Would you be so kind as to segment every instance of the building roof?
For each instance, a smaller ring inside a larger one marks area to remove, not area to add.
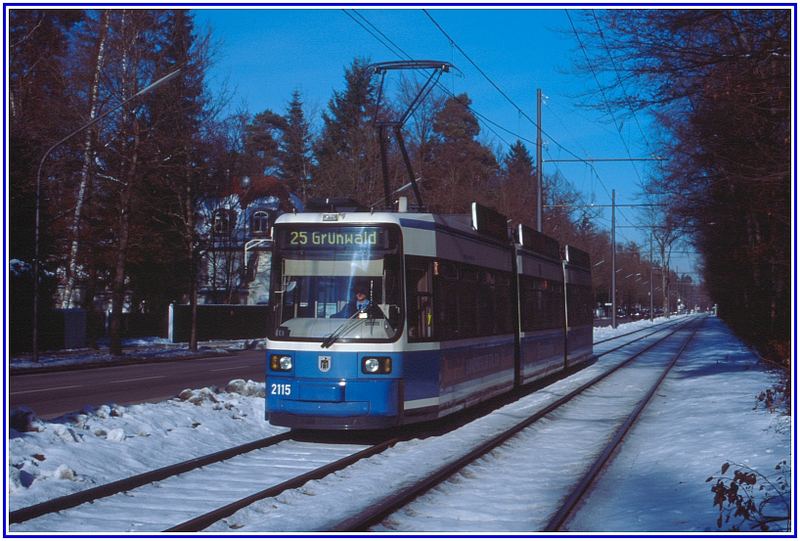
[[[276,197],[279,201],[279,210],[284,211],[292,211],[293,205],[290,192],[286,183],[273,176],[261,175],[263,176],[241,177],[230,192],[238,195],[242,206],[247,206],[257,199],[268,197]]]

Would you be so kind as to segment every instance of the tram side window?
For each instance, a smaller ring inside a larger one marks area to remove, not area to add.
[[[532,307],[533,299],[533,289],[531,281],[528,276],[519,276],[520,319],[520,325],[522,330],[525,331],[531,330],[532,326],[532,321],[533,311]]]
[[[440,261],[435,272],[434,292],[437,303],[438,339],[458,339],[505,334],[513,332],[512,296],[511,277],[510,273],[463,264]]]
[[[523,331],[531,331],[556,328],[563,325],[563,305],[562,286],[560,282],[527,276],[520,276],[521,326]]]
[[[434,265],[435,276],[434,289],[434,294],[436,301],[435,319],[439,330],[438,336],[442,339],[455,339],[465,337],[462,328],[466,326],[465,320],[469,317],[474,317],[474,312],[470,314],[465,313],[466,301],[462,302],[461,297],[464,293],[464,288],[459,282],[458,268],[454,263],[437,261]]]
[[[565,318],[564,303],[564,286],[563,282],[551,282],[550,294],[551,296],[550,306],[551,312],[551,321],[554,322],[552,326],[563,327]]]
[[[514,332],[514,326],[513,311],[515,307],[513,300],[512,280],[511,273],[502,272],[498,272],[496,276],[495,295],[495,311],[493,315],[493,320],[495,323],[495,334],[506,334]]]
[[[406,267],[408,294],[407,306],[408,314],[408,332],[410,341],[421,341],[432,340],[434,336],[433,287],[433,276],[432,267],[434,261],[408,257]]]
[[[481,315],[479,308],[479,301],[481,296],[478,281],[478,272],[472,268],[463,267],[460,269],[460,279],[457,283],[458,296],[458,324],[459,336],[463,338],[482,335],[479,331],[479,322]]]
[[[520,279],[521,326],[523,331],[531,331],[539,329],[539,324],[544,307],[544,300],[543,291],[537,287],[537,281],[532,277],[522,275]]]
[[[572,327],[586,325],[591,325],[593,321],[591,308],[592,304],[592,292],[590,287],[581,285],[571,284],[567,284],[568,306],[568,311],[569,325]]]
[[[409,341],[460,339],[511,333],[513,329],[512,281],[510,273],[447,261],[408,256],[406,260],[407,306]]]
[[[481,275],[481,282],[478,290],[478,336],[488,336],[513,332],[512,303],[511,274],[493,270],[482,270]]]
[[[479,291],[478,300],[478,335],[491,335],[497,332],[498,322],[496,317],[497,313],[497,308],[499,303],[497,287],[497,279],[495,273],[491,271],[482,271],[480,283],[478,287]]]

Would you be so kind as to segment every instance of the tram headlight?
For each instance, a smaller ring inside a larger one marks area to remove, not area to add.
[[[287,355],[273,354],[270,358],[270,366],[271,370],[276,371],[290,371],[293,367],[293,361],[292,357]]]
[[[389,357],[364,357],[362,360],[362,372],[366,374],[387,374],[392,372],[392,359]]]
[[[364,373],[378,373],[380,366],[380,361],[376,358],[371,357],[363,359],[363,363],[362,365]]]

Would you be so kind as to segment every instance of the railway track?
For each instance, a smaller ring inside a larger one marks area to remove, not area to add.
[[[303,485],[311,480],[325,477],[362,459],[384,451],[396,443],[397,439],[390,439],[371,445],[316,443],[292,440],[288,432],[277,436],[161,469],[11,512],[9,522],[20,525],[16,531],[54,531],[49,520],[57,513],[58,531],[198,531],[254,502]],[[318,457],[322,454],[329,458],[322,462]]]
[[[582,499],[586,497],[595,481],[600,477],[603,469],[610,461],[644,410],[674,367],[694,337],[700,325],[696,324],[689,335],[666,365],[660,375],[638,402],[635,407],[616,430],[610,440],[592,463],[580,480],[564,499],[562,504],[550,519],[544,530],[548,531],[562,531],[578,507]]]
[[[673,327],[680,324],[684,321],[685,317],[680,317],[678,318],[673,318],[661,323],[654,324],[650,326],[615,335],[615,336],[596,341],[593,342],[593,346],[597,346],[601,344],[616,340],[639,333],[643,333],[649,335],[661,329]]]
[[[37,524],[45,524],[49,515],[58,513],[59,531],[87,531],[95,528],[93,517],[103,516],[96,528],[106,531],[199,531],[255,502],[301,486],[312,479],[319,479],[369,456],[379,453],[397,443],[398,439],[388,439],[374,445],[340,444],[318,444],[293,440],[290,432],[267,438],[51,500],[10,512],[9,519],[10,524],[20,524],[14,530],[38,530]],[[598,357],[607,355],[659,332],[683,325],[684,321],[671,321],[595,343],[617,341],[621,343],[599,353]],[[514,434],[510,432],[487,443],[484,451],[467,455],[460,467],[500,444]],[[301,458],[319,452],[319,445],[327,445],[326,451],[332,459],[323,463]],[[153,510],[153,520],[142,520],[142,506]],[[230,480],[246,479],[253,482],[242,483],[233,491]],[[342,527],[361,529],[367,522],[347,523]],[[516,432],[522,429],[537,419],[530,419],[516,427]],[[228,487],[223,490],[213,491],[214,486]],[[540,418],[556,407],[540,413]],[[632,339],[625,338],[632,335],[639,335]],[[202,492],[202,497],[191,496]]]
[[[334,525],[331,531],[367,531],[373,528],[380,530],[407,530],[416,528],[404,528],[402,519],[392,518],[403,513],[404,508],[416,500],[437,490],[443,501],[460,501],[451,491],[441,489],[442,485],[464,469],[475,464],[489,453],[500,449],[504,444],[532,429],[539,422],[566,406],[573,406],[577,399],[584,400],[588,390],[602,394],[600,401],[606,400],[608,392],[614,392],[615,383],[613,377],[662,344],[671,340],[680,344],[666,344],[671,351],[678,350],[664,366],[655,367],[658,374],[646,392],[633,400],[632,411],[617,427],[608,443],[591,463],[574,487],[569,487],[561,505],[551,505],[549,511],[535,510],[551,517],[547,522],[540,519],[541,531],[557,531],[562,527],[620,443],[673,366],[693,336],[696,329],[688,329],[688,339],[676,334],[687,328],[692,321],[682,323],[669,334],[653,342],[649,346],[543,408],[496,436],[440,468],[432,474],[356,514]],[[523,472],[520,467],[530,461],[530,457],[541,455],[531,451],[527,445],[520,444],[523,455],[509,461],[514,465],[510,478],[517,476],[524,478],[528,474],[535,479],[535,469]],[[468,482],[460,478],[456,491],[462,490],[466,493],[480,493],[480,473],[468,475]],[[417,522],[423,513],[442,508],[436,496],[409,512]],[[467,517],[471,511],[464,509],[462,513],[450,509],[444,513]],[[508,531],[516,530],[534,531],[538,528],[509,526]],[[597,411],[598,405],[590,402],[582,407],[588,411]],[[484,471],[486,475],[494,475],[489,465],[475,469]],[[589,443],[576,437],[573,445],[580,447]],[[530,523],[533,517],[526,516],[522,522]],[[438,527],[446,531],[451,530],[446,524]],[[466,530],[480,530],[480,527],[471,527]],[[446,517],[438,516],[439,524]],[[557,444],[551,451],[558,453]],[[571,413],[572,418],[581,414]],[[492,497],[504,498],[493,493]],[[606,391],[599,390],[605,384]],[[471,485],[463,488],[462,483]]]

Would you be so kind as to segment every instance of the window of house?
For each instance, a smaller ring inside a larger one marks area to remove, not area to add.
[[[253,213],[251,219],[251,230],[254,235],[269,235],[270,221],[269,213],[266,211],[260,210]]]
[[[234,210],[230,209],[218,209],[214,211],[212,219],[212,231],[214,235],[229,235],[232,233],[236,218],[236,214]]]

